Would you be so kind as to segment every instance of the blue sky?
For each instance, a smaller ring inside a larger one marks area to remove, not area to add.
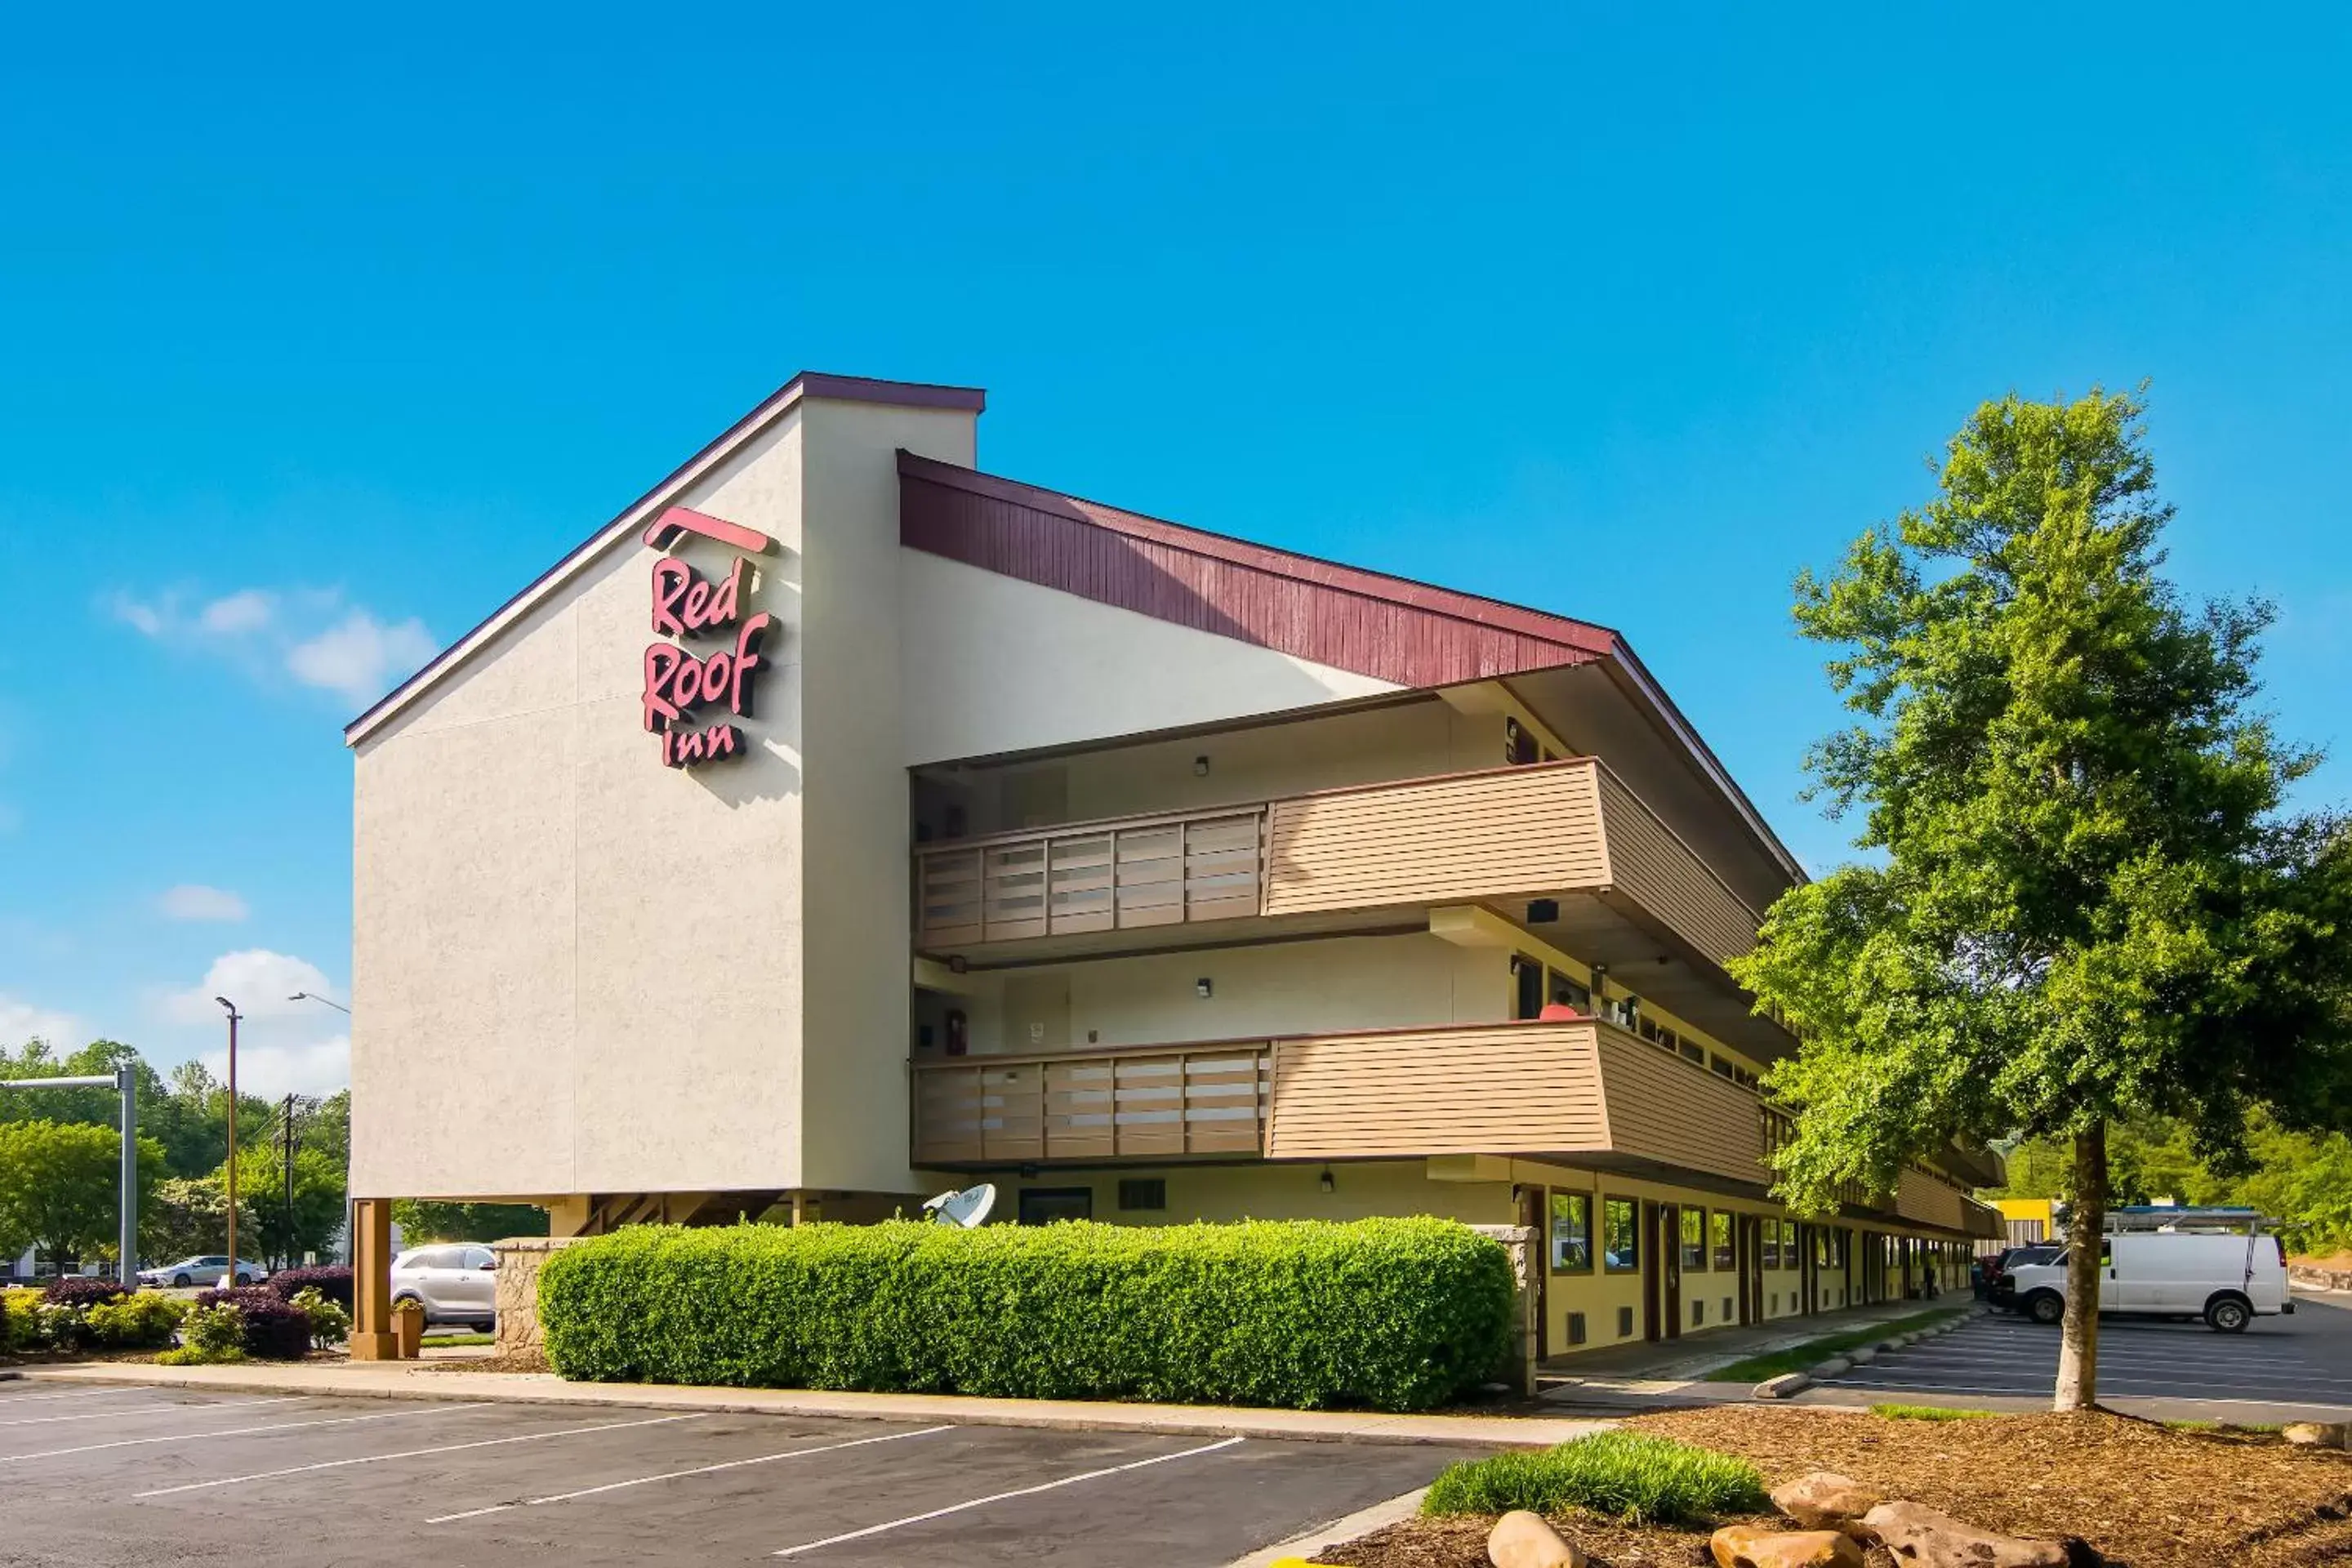
[[[2152,382],[2154,442],[2178,521],[2172,565],[2195,591],[2274,598],[2270,692],[2290,732],[2342,750],[2352,724],[2352,555],[2336,476],[2352,401],[2352,20],[2324,8],[2243,20],[2181,6],[2066,16],[2048,8],[1348,7],[1283,22],[1262,7],[862,7],[603,12],[204,15],[113,8],[89,32],[50,9],[14,19],[0,89],[0,1037],[124,1037],[167,1063],[218,1047],[211,990],[245,993],[261,1087],[326,1088],[341,1073],[341,1017],[268,998],[349,978],[349,768],[341,723],[799,368],[986,385],[982,466],[1181,521],[1555,609],[1623,629],[1801,857],[1833,863],[1845,835],[1796,801],[1801,750],[1838,712],[1787,618],[1790,575],[1928,490],[1923,462],[1982,397]],[[2313,781],[2310,801],[2352,798],[2352,761]]]

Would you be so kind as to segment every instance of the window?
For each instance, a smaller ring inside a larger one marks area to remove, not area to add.
[[[1034,1188],[1024,1190],[1018,1199],[1018,1223],[1024,1226],[1044,1225],[1061,1220],[1087,1220],[1092,1217],[1092,1189],[1087,1187]]]
[[[1704,1065],[1706,1058],[1706,1051],[1695,1042],[1685,1039],[1679,1042],[1680,1054],[1686,1059],[1699,1065]]]
[[[1792,1220],[1783,1219],[1780,1223],[1784,1267],[1794,1268],[1801,1265],[1802,1256],[1800,1247],[1798,1224]]]
[[[1516,718],[1506,717],[1506,762],[1511,765],[1525,765],[1536,763],[1538,756],[1538,742],[1523,728]]]
[[[1120,1211],[1161,1211],[1167,1208],[1165,1178],[1123,1178],[1118,1182],[1118,1203]]]
[[[1548,970],[1548,987],[1549,1001],[1554,1004],[1569,1006],[1580,1013],[1590,1014],[1591,1007],[1591,995],[1588,989],[1558,970]]]
[[[1709,1058],[1709,1068],[1718,1076],[1737,1082],[1737,1069],[1727,1059],[1718,1055],[1714,1055]]]
[[[1768,1217],[1761,1222],[1761,1268],[1773,1270],[1780,1266],[1777,1221]]]
[[[1706,1240],[1706,1210],[1694,1206],[1684,1206],[1679,1213],[1680,1262],[1685,1271],[1704,1270],[1708,1266]]]
[[[1635,1272],[1640,1267],[1636,1203],[1633,1200],[1611,1198],[1603,1201],[1603,1227],[1602,1241],[1604,1267],[1608,1272]]]
[[[1710,1230],[1709,1235],[1713,1268],[1721,1271],[1732,1271],[1736,1267],[1736,1253],[1734,1237],[1734,1215],[1729,1212],[1717,1210],[1709,1215]]]
[[[1550,1268],[1553,1273],[1586,1273],[1591,1270],[1591,1199],[1589,1194],[1554,1192],[1549,1198],[1550,1237],[1549,1242]]]
[[[494,1255],[489,1248],[482,1247],[468,1247],[465,1255],[464,1267],[471,1269],[483,1270],[491,1268],[494,1265]]]

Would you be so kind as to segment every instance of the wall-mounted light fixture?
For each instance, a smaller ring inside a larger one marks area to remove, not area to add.
[[[1193,759],[1193,773],[1198,776],[1207,776],[1211,771],[1210,756],[1202,753]]]
[[[1208,977],[1196,978],[1195,986],[1196,995],[1202,999],[1212,998],[1213,988],[1213,979]]]
[[[1320,1192],[1326,1194],[1333,1194],[1336,1189],[1335,1175],[1328,1165],[1321,1171],[1318,1180],[1318,1185]]]

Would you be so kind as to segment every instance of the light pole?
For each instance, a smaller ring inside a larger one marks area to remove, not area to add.
[[[354,1208],[349,1191],[349,1168],[347,1161],[346,1179],[345,1226],[344,1229],[346,1262],[356,1257],[356,1245]],[[351,1008],[324,996],[302,991],[289,995],[289,1001],[312,1001],[327,1005],[351,1016]],[[288,1205],[289,1215],[289,1231],[292,1199],[292,1163],[290,1150],[288,1158]]]
[[[127,1291],[136,1288],[136,1227],[138,1203],[138,1169],[136,1147],[136,1078],[134,1067],[125,1062],[110,1075],[17,1079],[0,1082],[0,1089],[113,1087],[120,1094],[120,1198],[118,1280]]]
[[[227,1215],[227,1271],[221,1288],[233,1290],[236,1283],[237,1264],[236,1237],[237,1187],[236,1157],[236,1061],[237,1026],[242,1019],[234,1004],[225,997],[215,997],[226,1013],[228,1034],[227,1073],[227,1155],[226,1168]]]
[[[297,992],[289,996],[289,1001],[298,1001],[308,1000],[320,1003],[350,1016],[352,1011],[349,1007],[320,995],[306,992]]]

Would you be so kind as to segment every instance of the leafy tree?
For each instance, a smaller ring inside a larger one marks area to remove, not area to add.
[[[548,1226],[547,1211],[535,1205],[402,1199],[394,1205],[393,1218],[401,1227],[404,1247],[447,1241],[492,1241],[515,1237],[547,1235]]]
[[[293,1198],[290,1213],[287,1203],[286,1165],[282,1150],[276,1142],[257,1142],[242,1150],[237,1162],[240,1247],[249,1234],[254,1249],[278,1259],[293,1259],[307,1252],[324,1252],[330,1247],[344,1218],[345,1168],[325,1154],[303,1146],[295,1149]],[[226,1215],[226,1164],[213,1179],[224,1221]]]
[[[0,1125],[0,1247],[12,1253],[32,1245],[59,1268],[86,1255],[114,1256],[119,1237],[121,1134],[117,1130],[86,1124],[31,1121]],[[165,1173],[160,1147],[144,1138],[139,1140],[140,1208],[142,1220]]]
[[[1934,500],[1859,537],[1831,576],[1800,575],[1795,613],[1801,635],[1836,647],[1828,673],[1862,721],[1814,746],[1807,762],[1832,814],[1864,813],[1857,845],[1876,856],[1785,894],[1735,974],[1794,1027],[1801,1046],[1769,1082],[1798,1111],[1796,1136],[1774,1157],[1779,1188],[1798,1207],[1826,1209],[1843,1182],[1891,1191],[1903,1159],[1953,1137],[2058,1134],[2072,1143],[2073,1234],[2097,1236],[2108,1207],[2107,1127],[2121,1118],[2169,1114],[2188,1123],[2198,1152],[2218,1170],[2243,1167],[2256,1105],[2294,1130],[2352,1124],[2352,831],[2335,815],[2287,816],[2284,794],[2318,759],[2280,742],[2252,704],[2264,605],[2220,603],[2189,608],[2158,573],[2169,509],[2158,500],[2137,396],[2095,392],[2077,402],[1985,404],[1950,443]],[[2056,1395],[2062,1410],[2095,1404],[2096,1247],[2074,1249]]]
[[[153,1262],[167,1263],[189,1257],[220,1252],[226,1246],[226,1207],[225,1185],[216,1173],[206,1176],[166,1179],[158,1185],[152,1205],[142,1205],[141,1244],[142,1253]],[[238,1226],[240,1237],[259,1233],[259,1221],[249,1192],[240,1190]]]

